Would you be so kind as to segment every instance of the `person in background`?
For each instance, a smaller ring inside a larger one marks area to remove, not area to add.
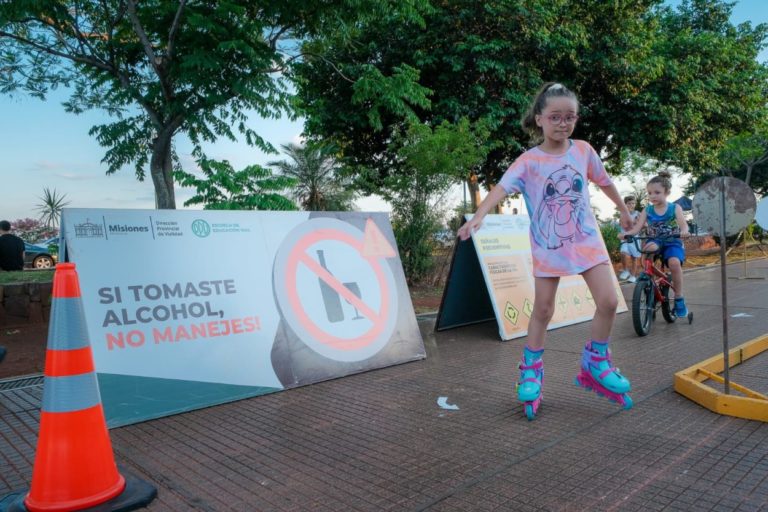
[[[626,280],[631,283],[635,283],[638,272],[639,261],[641,254],[634,242],[622,242],[620,248],[623,270],[618,276],[619,280]],[[639,213],[636,209],[636,198],[633,196],[626,196],[623,199],[630,213],[633,223],[637,220]]]
[[[24,241],[17,236],[10,233],[11,229],[10,223],[5,219],[0,222],[0,269],[6,271],[18,271],[23,270],[24,264]]]
[[[689,312],[684,299],[683,286],[683,273],[682,266],[685,260],[685,250],[681,239],[689,236],[688,226],[682,208],[678,205],[668,200],[672,185],[671,180],[671,174],[667,171],[660,171],[658,175],[650,179],[647,185],[648,200],[649,204],[640,214],[633,228],[626,231],[621,236],[627,235],[634,236],[645,227],[647,235],[654,238],[646,241],[642,252],[660,252],[662,256],[662,263],[669,268],[675,292],[675,313],[677,317],[682,318],[687,317]]]
[[[6,219],[0,222],[0,270],[6,271],[23,270],[24,262],[24,243],[22,239],[17,236],[10,233],[11,229],[11,225]],[[4,360],[7,351],[5,347],[0,346],[0,363]]]

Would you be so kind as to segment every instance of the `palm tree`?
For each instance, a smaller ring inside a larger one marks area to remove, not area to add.
[[[69,201],[64,201],[65,195],[63,193],[60,197],[55,189],[52,192],[48,187],[45,187],[43,197],[38,198],[43,202],[35,206],[37,211],[40,213],[40,220],[46,227],[57,228],[59,223],[62,209],[69,204]]]
[[[281,175],[295,179],[297,183],[291,193],[294,198],[303,209],[309,211],[348,211],[354,209],[354,200],[357,195],[351,188],[350,181],[339,174],[337,163],[327,148],[313,144],[302,146],[291,143],[280,145],[288,160],[268,162],[268,165],[278,170]]]

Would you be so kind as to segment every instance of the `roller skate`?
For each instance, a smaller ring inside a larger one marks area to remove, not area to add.
[[[520,374],[520,379],[516,386],[518,395],[518,399],[524,403],[524,409],[526,416],[529,421],[535,419],[537,412],[542,400],[542,388],[544,375],[543,368],[543,362],[541,358],[543,354],[543,349],[538,351],[532,351],[526,345],[523,357],[519,364]]]
[[[593,390],[600,396],[604,396],[610,400],[619,403],[626,409],[630,409],[633,404],[628,392],[630,391],[630,382],[619,372],[618,368],[613,367],[607,343],[600,343],[593,341],[585,347],[583,352],[580,373],[576,376],[575,384],[589,390]]]

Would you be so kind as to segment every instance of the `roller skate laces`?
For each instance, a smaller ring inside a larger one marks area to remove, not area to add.
[[[543,360],[540,358],[535,360],[528,365],[524,357],[519,364],[520,374],[520,379],[516,386],[519,401],[524,402],[524,411],[529,421],[534,419],[542,400],[542,388],[544,375],[543,368]]]
[[[629,380],[624,377],[617,368],[613,367],[607,344],[593,342],[585,346],[582,356],[581,369],[575,380],[575,384],[588,390],[592,390],[600,396],[604,396],[610,400],[619,403],[626,409],[632,408],[632,401],[628,393],[631,387]]]

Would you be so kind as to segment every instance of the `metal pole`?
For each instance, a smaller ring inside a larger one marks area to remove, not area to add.
[[[720,250],[721,270],[722,318],[723,332],[724,392],[726,395],[730,393],[729,364],[728,314],[727,297],[726,244],[726,223],[725,218],[726,214],[725,197],[726,178],[721,176],[720,211]]]

